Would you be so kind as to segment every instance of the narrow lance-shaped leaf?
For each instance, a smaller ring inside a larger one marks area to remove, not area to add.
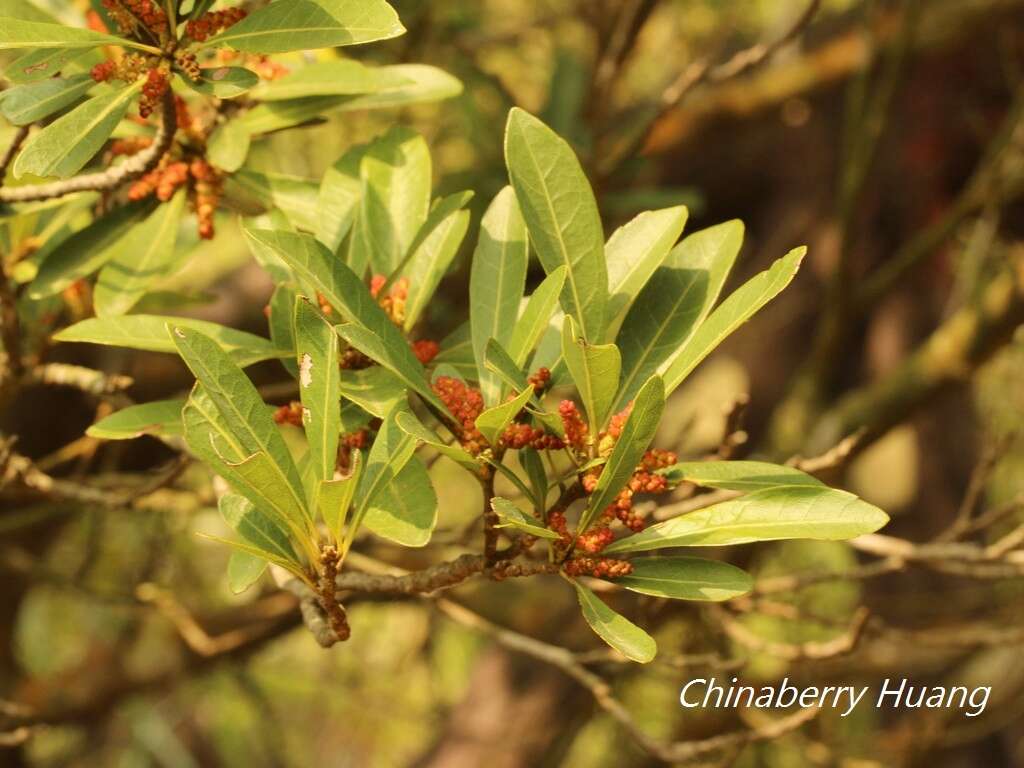
[[[55,334],[54,340],[64,342],[83,342],[148,351],[174,353],[178,350],[166,331],[168,323],[187,328],[194,329],[215,340],[236,364],[243,367],[264,360],[292,355],[292,350],[278,349],[266,339],[207,321],[167,316],[145,315],[141,314],[100,318],[92,318],[82,321]]]
[[[816,478],[793,467],[755,461],[701,461],[699,462],[683,462],[672,465],[658,471],[673,485],[683,482],[690,482],[700,486],[742,491],[752,491],[764,488],[795,485],[821,486],[825,485]]]
[[[222,496],[218,503],[219,510],[230,527],[250,544],[266,552],[271,556],[298,564],[299,560],[289,538],[287,530],[278,525],[274,520],[258,509],[247,499],[242,496],[228,493]]]
[[[337,335],[328,321],[303,297],[298,297],[294,309],[294,327],[300,396],[303,408],[303,424],[307,438],[314,474],[318,481],[331,480],[334,475],[340,433],[340,373]]]
[[[517,366],[522,367],[526,364],[528,356],[534,349],[552,320],[558,303],[558,298],[564,286],[567,267],[562,266],[550,272],[530,297],[517,320],[508,344],[508,352]]]
[[[0,112],[13,125],[27,125],[40,120],[75,102],[96,84],[89,74],[81,74],[63,78],[53,78],[12,88],[5,93],[0,105]]]
[[[278,231],[245,229],[247,236],[271,249],[305,280],[309,281],[351,323],[335,328],[348,342],[390,370],[427,402],[444,414],[447,410],[428,384],[423,368],[399,330],[394,325],[356,274],[323,245],[309,235]]]
[[[337,252],[345,236],[351,228],[362,194],[362,183],[360,175],[360,167],[363,154],[367,151],[368,145],[358,145],[350,149],[327,170],[322,178],[318,194],[316,238],[332,252]]]
[[[50,49],[93,48],[108,45],[115,45],[149,50],[153,52],[153,47],[122,38],[61,24],[47,23],[0,16],[0,50],[23,49]]]
[[[757,275],[734,292],[717,307],[673,358],[671,363],[664,371],[667,392],[671,393],[699,363],[727,337],[786,287],[794,277],[806,252],[806,247],[798,247],[777,261],[767,270]]]
[[[245,93],[259,84],[259,77],[249,69],[242,67],[224,67],[205,68],[200,70],[200,79],[196,80],[183,76],[183,81],[192,89],[204,95],[224,99],[233,98]]]
[[[721,546],[782,539],[844,540],[876,531],[887,523],[888,517],[883,511],[844,491],[814,485],[808,486],[780,486],[762,489],[649,527],[640,533],[617,541],[604,550],[609,553],[641,551],[682,546]]]
[[[353,59],[314,62],[275,80],[265,82],[251,96],[262,101],[277,101],[315,96],[363,94],[376,92],[408,84],[411,82],[390,67],[369,67]]]
[[[568,144],[539,120],[521,109],[515,108],[510,111],[505,134],[505,156],[511,183],[514,189],[533,245],[546,272],[550,273],[560,266],[567,267],[566,281],[561,296],[562,307],[577,320],[582,336],[592,343],[603,339],[608,287],[602,227],[594,195],[577,158]]]
[[[214,407],[216,413],[203,412],[205,416],[237,452],[234,457],[226,457],[228,461],[245,462],[262,457],[266,458],[267,482],[273,482],[275,493],[280,493],[274,504],[286,518],[295,523],[312,522],[312,516],[306,503],[302,484],[296,467],[284,441],[253,384],[215,341],[199,332],[179,324],[168,328],[181,357],[201,384],[206,401]],[[199,403],[196,407],[202,411],[204,403]],[[189,401],[197,397],[195,391]]]
[[[464,207],[472,197],[472,192],[462,192],[447,197],[435,204],[410,248],[399,274],[408,279],[405,320],[402,327],[408,332],[415,326],[451,264],[468,229],[470,214]]]
[[[630,560],[634,570],[627,576],[617,578],[614,583],[631,591],[663,598],[704,601],[723,601],[743,595],[753,588],[753,579],[748,573],[732,565],[714,560],[681,556],[677,557],[647,557]]]
[[[407,400],[407,391],[401,379],[383,366],[371,366],[363,370],[347,371],[340,381],[340,388],[342,396],[377,418],[383,418],[396,404]]]
[[[341,545],[344,539],[344,526],[357,489],[362,472],[363,460],[361,451],[352,451],[351,468],[348,476],[335,480],[325,480],[320,482],[317,497],[319,510],[324,522],[334,541]]]
[[[102,316],[125,314],[150,290],[154,282],[172,270],[179,256],[175,248],[186,197],[185,190],[181,189],[166,203],[160,206],[142,223],[131,229],[113,248],[114,256],[101,270],[95,291],[94,300],[97,315]]]
[[[396,422],[398,427],[404,432],[415,440],[419,441],[451,459],[473,473],[478,474],[480,466],[476,459],[457,443],[447,444],[435,433],[422,424],[416,416],[407,410],[397,413]]]
[[[202,44],[206,47],[215,46],[229,46],[235,50],[253,53],[275,53],[359,44],[396,37],[405,31],[393,9],[383,0],[286,0],[282,2],[272,2],[252,13],[243,20]]]
[[[562,334],[562,344],[563,358],[581,396],[588,417],[591,435],[596,435],[604,425],[618,389],[621,360],[618,348],[613,344],[591,344],[577,334],[576,326],[571,316],[566,316]]]
[[[29,174],[67,178],[77,173],[95,156],[120,122],[141,86],[142,80],[135,84],[93,97],[53,122],[31,138],[15,161],[13,171],[16,178]]]
[[[581,516],[579,528],[583,532],[590,524],[615,498],[629,480],[655,435],[664,406],[664,387],[660,377],[654,376],[647,381],[635,398],[632,409],[600,475],[595,489],[590,496],[587,508]]]
[[[624,406],[649,376],[656,372],[661,374],[675,360],[687,339],[691,337],[714,305],[741,246],[744,226],[738,221],[731,221],[693,233],[676,247],[643,289],[627,315],[618,336],[618,344],[623,353],[623,378],[616,404],[616,410]]]
[[[494,497],[491,501],[492,508],[501,521],[495,527],[500,528],[513,527],[529,535],[549,539],[556,540],[560,538],[559,534],[543,525],[541,520],[525,513],[516,505],[509,500],[501,497]]]
[[[614,611],[596,595],[577,582],[573,581],[584,618],[594,631],[610,646],[631,660],[641,663],[649,663],[657,653],[656,641],[642,629]]]
[[[479,238],[472,259],[469,290],[471,332],[474,356],[479,374],[480,387],[486,405],[493,405],[498,401],[504,389],[496,375],[486,368],[486,352],[489,340],[493,339],[502,345],[507,345],[513,334],[524,289],[528,260],[528,246],[525,226],[512,187],[505,187],[490,204],[481,222]]]
[[[645,211],[615,231],[605,245],[605,255],[608,269],[609,297],[607,329],[605,339],[614,340],[629,307],[677,241],[687,220],[688,212],[684,205],[655,211]]]
[[[484,356],[486,369],[510,386],[520,391],[526,388],[528,384],[528,378],[525,372],[517,365],[510,355],[497,340],[492,338],[486,344]]]

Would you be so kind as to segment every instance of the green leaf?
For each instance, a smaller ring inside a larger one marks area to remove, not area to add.
[[[186,191],[180,188],[170,201],[158,207],[145,221],[129,230],[113,247],[113,256],[100,271],[94,295],[95,311],[100,317],[122,315],[131,309],[158,280],[171,272],[183,254],[176,252],[177,235],[186,200]]]
[[[597,436],[610,414],[610,409],[618,389],[621,361],[619,350],[614,344],[591,344],[577,334],[576,326],[571,316],[566,316],[563,327],[562,340],[562,350],[563,358],[583,401],[590,425],[590,434]]]
[[[412,457],[415,450],[415,441],[397,426],[397,415],[408,408],[403,404],[398,404],[384,417],[373,444],[370,449],[356,492],[357,502],[344,543],[344,550],[347,550],[363,522],[370,508],[370,502],[385,493],[387,486],[394,483],[396,477]]]
[[[230,46],[236,50],[253,53],[276,53],[360,44],[399,36],[406,32],[393,9],[381,0],[278,0],[252,13],[244,19],[202,44],[202,47]]]
[[[330,323],[302,296],[295,302],[294,317],[297,362],[299,373],[299,389],[303,410],[303,423],[309,446],[310,455],[316,479],[321,481],[333,479],[337,459],[340,425],[340,379],[338,339]]]
[[[379,366],[372,366],[363,370],[346,371],[340,381],[340,391],[342,396],[377,418],[382,418],[398,403],[407,400],[407,392],[402,380],[386,368]]]
[[[233,594],[241,594],[257,582],[266,570],[269,561],[252,553],[236,549],[230,553],[227,569],[228,584]]]
[[[415,415],[407,411],[397,412],[396,419],[397,426],[410,437],[428,446],[467,469],[475,475],[479,473],[480,466],[476,459],[457,443],[447,444],[435,433],[422,424]]]
[[[589,525],[615,498],[629,480],[655,435],[664,406],[664,386],[659,376],[653,376],[642,387],[636,397],[630,414],[599,477],[595,489],[589,498],[588,506],[581,516],[579,528],[583,532]]]
[[[488,340],[485,350],[485,368],[490,372],[495,375],[507,385],[522,392],[528,385],[528,378],[524,371],[516,365],[510,354],[506,351],[497,340],[492,338]]]
[[[311,180],[283,174],[258,172],[243,168],[230,177],[229,191],[236,193],[240,191],[253,197],[267,209],[276,208],[283,212],[293,226],[312,232],[318,227],[317,216],[319,187],[317,183]]]
[[[81,342],[151,351],[173,353],[177,351],[172,339],[168,337],[166,329],[168,323],[198,331],[215,340],[238,366],[246,366],[264,360],[292,355],[291,350],[275,348],[269,341],[255,335],[222,326],[215,323],[187,318],[147,315],[128,315],[103,318],[91,318],[80,322],[55,334],[53,340],[65,342]]]
[[[786,287],[794,277],[806,252],[806,247],[798,247],[776,262],[767,270],[758,274],[734,292],[716,308],[679,351],[674,356],[664,372],[667,393],[671,393],[699,363],[727,337]]]
[[[278,79],[266,82],[251,95],[263,101],[275,101],[321,96],[366,94],[410,84],[409,80],[390,67],[369,67],[356,60],[343,59],[328,61],[315,62]]]
[[[231,547],[233,551],[239,551],[256,558],[261,558],[290,572],[298,578],[305,581],[312,587],[308,576],[301,565],[277,557],[266,551],[245,542],[227,539],[198,531],[197,536]]]
[[[608,324],[605,338],[611,340],[615,338],[628,309],[655,271],[663,262],[682,232],[689,214],[685,205],[671,208],[641,213],[629,222],[616,230],[605,245],[609,287]]]
[[[365,526],[375,534],[404,546],[413,547],[425,546],[429,541],[437,519],[437,498],[426,468],[418,458],[412,457],[397,473],[390,482],[371,498],[364,522]]]
[[[508,345],[511,340],[524,290],[528,259],[528,246],[525,226],[511,187],[505,187],[493,200],[481,221],[479,238],[472,259],[469,290],[471,332],[474,357],[485,404],[492,405],[499,401],[504,390],[498,377],[486,367],[487,353],[489,341],[494,340],[500,345]]]
[[[299,560],[291,543],[287,530],[283,528],[269,516],[257,508],[245,497],[234,494],[225,494],[219,500],[218,507],[221,514],[230,527],[248,543],[276,558],[298,564]]]
[[[362,453],[357,450],[352,452],[352,467],[348,476],[337,480],[325,480],[320,482],[317,496],[320,513],[335,542],[341,543],[344,538],[344,527],[348,512],[352,504],[362,471]]]
[[[268,325],[271,341],[274,346],[283,350],[295,350],[294,323],[294,312],[295,304],[298,294],[289,284],[278,284],[268,305],[269,309]],[[282,365],[297,380],[299,375],[298,366],[293,356],[289,355],[281,360]]]
[[[843,540],[876,531],[888,522],[888,516],[883,511],[847,492],[820,486],[780,486],[762,489],[649,527],[642,532],[615,542],[606,549],[606,553],[630,552],[682,546],[722,546],[783,539]]]
[[[529,479],[533,497],[535,500],[538,513],[543,513],[548,492],[548,482],[547,473],[539,453],[535,448],[524,448],[519,451],[518,455],[519,461]]]
[[[246,235],[271,249],[326,297],[331,306],[339,310],[352,323],[335,328],[348,342],[396,374],[405,384],[442,412],[448,412],[429,385],[423,368],[399,330],[394,325],[378,304],[362,281],[324,246],[309,235],[268,230],[246,230]]]
[[[136,84],[93,97],[48,125],[29,140],[15,161],[13,171],[15,178],[20,178],[27,174],[45,177],[52,176],[67,178],[75,174],[91,160],[102,147],[123,117],[142,84],[141,80]]]
[[[611,609],[596,595],[577,582],[573,582],[576,590],[584,618],[594,631],[599,636],[610,646],[631,660],[641,663],[649,663],[657,654],[657,646],[655,640],[643,630]]]
[[[93,48],[108,45],[114,45],[144,49],[152,51],[152,46],[148,46],[121,38],[84,29],[59,24],[0,17],[0,50],[21,49],[46,49]]]
[[[824,486],[817,478],[792,467],[756,461],[704,461],[678,463],[658,471],[673,485],[686,481],[700,486],[742,491],[750,491],[779,486]]]
[[[686,238],[672,251],[663,267],[659,268],[643,289],[625,318],[617,339],[619,347],[623,352],[623,376],[615,410],[621,409],[634,395],[644,381],[655,372],[663,375],[673,365],[684,345],[707,316],[719,294],[742,244],[743,224],[735,220],[696,232]]]
[[[704,601],[724,601],[743,595],[753,588],[753,579],[748,573],[732,565],[718,561],[691,557],[646,557],[632,560],[633,571],[630,575],[614,579],[614,583],[631,591],[663,598]]]
[[[483,435],[492,446],[497,446],[499,440],[505,429],[515,417],[526,405],[534,394],[533,387],[528,387],[513,399],[485,410],[476,417],[475,426]]]
[[[40,23],[59,24],[58,19],[51,13],[40,8],[31,0],[0,0],[0,17]]]
[[[4,76],[13,83],[30,83],[48,79],[56,75],[66,66],[72,62],[88,54],[89,48],[43,48],[28,51],[18,57],[4,68]]]
[[[398,64],[378,68],[389,76],[401,77],[407,84],[368,94],[337,97],[330,97],[337,101],[325,111],[342,113],[367,110],[393,108],[445,100],[459,95],[463,89],[462,83],[454,76],[436,67],[422,64]]]
[[[185,400],[174,399],[151,402],[127,407],[100,420],[87,429],[86,434],[99,439],[114,440],[132,439],[143,435],[164,436],[176,436],[182,434],[182,410],[185,405]]]
[[[232,173],[239,170],[245,162],[248,155],[251,143],[251,135],[241,120],[228,120],[215,128],[207,142],[207,157],[209,161],[222,170]]]
[[[3,99],[0,103],[0,111],[7,120],[14,125],[27,125],[40,120],[75,102],[96,84],[89,74],[80,74],[65,78],[53,78],[12,88],[4,93]]]
[[[362,194],[362,181],[360,175],[361,160],[369,145],[363,144],[351,148],[334,163],[323,175],[318,193],[316,238],[332,252],[337,252],[345,236],[351,228]]]
[[[403,328],[407,333],[415,326],[451,264],[468,229],[470,214],[464,207],[472,197],[471,191],[451,195],[441,200],[433,207],[411,247],[399,273],[408,279],[406,306]]]
[[[60,244],[42,263],[29,289],[29,298],[40,299],[59,293],[74,283],[98,270],[117,254],[117,245],[149,208],[143,204],[130,204],[116,209],[111,213],[97,218],[90,224]]]
[[[395,126],[369,146],[361,158],[360,173],[363,184],[363,192],[353,228],[349,262],[356,274],[361,274],[367,262],[377,274],[389,275],[400,263],[427,217],[429,211],[431,184],[431,161],[428,147],[424,138],[408,128]]]
[[[182,80],[192,89],[204,95],[224,99],[234,98],[245,93],[258,85],[260,81],[258,75],[250,70],[243,67],[222,66],[202,69],[200,79],[195,81],[186,76],[182,76]]]
[[[550,273],[536,289],[530,297],[515,324],[508,346],[508,353],[519,368],[525,366],[527,359],[550,324],[558,303],[558,298],[563,288],[567,267],[560,267]]]
[[[180,324],[168,324],[168,328],[181,357],[200,383],[193,391],[184,412],[185,436],[189,447],[212,466],[258,507],[277,512],[282,524],[287,523],[297,532],[311,530],[313,517],[306,503],[302,481],[282,436],[253,384],[214,340]]]
[[[544,526],[542,521],[522,511],[519,507],[509,500],[501,497],[494,497],[491,501],[492,508],[502,521],[494,527],[500,528],[513,527],[527,534],[538,537],[555,540],[559,539],[560,535],[554,531]]]
[[[505,155],[511,181],[534,248],[543,267],[548,274],[563,264],[567,269],[566,281],[561,296],[562,307],[577,320],[582,336],[593,343],[603,339],[608,287],[602,227],[594,195],[575,155],[569,145],[535,117],[515,107],[509,114],[505,139]]]

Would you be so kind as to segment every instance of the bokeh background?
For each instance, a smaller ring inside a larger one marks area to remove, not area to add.
[[[946,541],[956,520],[992,517],[967,538],[981,550],[1012,535],[1024,521],[1024,446],[1019,437],[1024,411],[1024,208],[1024,4],[1015,0],[826,0],[799,37],[750,73],[704,81],[673,99],[688,71],[784,33],[807,5],[793,0],[396,0],[407,36],[347,53],[377,63],[416,61],[439,66],[463,80],[465,93],[451,101],[394,112],[352,113],[267,137],[253,147],[251,166],[315,180],[345,149],[400,120],[429,137],[437,194],[474,189],[474,221],[506,181],[501,128],[513,104],[532,110],[574,144],[593,183],[608,232],[642,210],[684,203],[691,209],[687,232],[734,217],[746,222],[746,241],[730,285],[737,285],[798,244],[809,245],[809,259],[789,290],[720,348],[672,397],[657,445],[695,458],[717,451],[736,399],[750,396],[732,455],[779,460],[820,454],[859,429],[864,436],[827,479],[886,509],[894,521],[884,533],[917,544]],[[351,641],[323,652],[296,623],[293,604],[270,586],[231,596],[224,573],[228,550],[194,535],[223,530],[201,468],[192,466],[175,486],[119,507],[0,496],[0,697],[53,715],[20,744],[0,751],[0,766],[381,766],[602,768],[655,765],[572,679],[414,601],[353,604]],[[700,606],[640,604],[641,624],[654,627],[665,661],[651,666],[597,664],[639,722],[659,739],[699,738],[759,723],[760,713],[682,711],[677,703],[680,682],[709,674],[821,684],[875,684],[886,677],[995,686],[985,716],[969,719],[944,710],[826,712],[800,731],[708,759],[709,766],[1024,766],[1024,571],[965,572],[934,553],[873,575],[858,570],[880,560],[843,544],[789,543],[718,553],[764,577],[822,571],[851,573],[758,605],[715,611]],[[0,415],[0,429],[46,472],[108,484],[162,466],[174,454],[154,439],[107,445],[83,438],[84,429],[111,405],[70,390],[30,387]],[[156,311],[184,312],[260,333],[272,283],[251,260],[230,212],[223,212],[216,241],[193,247],[189,265],[149,300]],[[570,594],[554,577],[460,587],[459,599],[499,624],[584,653],[597,647]],[[175,396],[192,382],[174,357],[63,344],[50,357],[132,376],[135,402]],[[442,461],[432,469],[441,504],[440,526],[429,550],[380,553],[405,567],[422,566],[449,552],[478,513],[478,488]],[[440,339],[463,321],[474,226],[430,310],[427,334]],[[871,615],[849,652],[815,659],[813,649],[848,632],[863,605]],[[287,400],[284,370],[268,362],[251,371],[273,402]],[[251,622],[263,622],[258,642],[231,642]],[[188,621],[214,646],[189,645]],[[76,3],[49,3],[73,19]]]

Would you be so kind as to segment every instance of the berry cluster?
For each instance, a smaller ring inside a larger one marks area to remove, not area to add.
[[[565,446],[562,440],[556,436],[547,433],[541,428],[522,423],[514,422],[507,426],[500,439],[500,444],[508,448],[519,449],[530,447],[540,450],[551,449],[558,450]]]
[[[573,448],[579,453],[585,453],[589,429],[574,402],[570,400],[562,400],[559,406],[559,412],[563,425],[566,444]]]
[[[188,182],[189,172],[188,163],[181,161],[173,161],[170,154],[166,154],[154,169],[141,177],[130,186],[128,196],[130,200],[135,201],[141,200],[155,194],[160,201],[165,202],[171,198],[178,187],[182,186]]]
[[[678,459],[674,452],[656,449],[647,450],[625,488],[618,495],[615,501],[602,512],[603,519],[609,521],[616,518],[624,525],[634,532],[642,530],[645,524],[643,518],[633,511],[633,499],[635,494],[659,494],[668,491],[667,479],[662,475],[656,474],[656,470],[672,465]],[[592,486],[596,479],[591,483],[588,475],[583,482],[585,490],[592,491]]]
[[[126,157],[134,155],[152,145],[152,139],[148,137],[126,137],[112,142],[110,149],[110,153],[112,157],[117,157],[122,156]]]
[[[598,578],[610,579],[630,575],[633,571],[633,566],[629,561],[612,558],[601,558],[580,557],[571,559],[564,564],[563,569],[568,576],[590,576]]]
[[[110,80],[117,80],[125,82],[131,82],[135,80],[148,70],[158,68],[160,63],[158,59],[154,57],[133,52],[126,55],[116,60],[110,59],[94,65],[90,71],[91,78],[97,82],[106,82]]]
[[[204,239],[211,239],[215,236],[214,215],[218,205],[222,191],[222,178],[220,173],[203,158],[194,158],[189,165],[189,172],[194,182],[192,201],[192,206],[198,220],[198,235]]]
[[[297,401],[291,401],[290,403],[281,406],[274,412],[273,417],[274,422],[278,424],[289,424],[300,427],[303,425],[303,408],[301,402]]]
[[[401,326],[405,320],[406,303],[408,295],[408,279],[403,277],[396,281],[385,297],[378,296],[387,281],[386,277],[382,275],[374,275],[371,280],[370,289],[371,294],[378,302],[395,325]]]
[[[603,551],[614,539],[614,534],[609,525],[602,525],[577,536],[576,541],[576,548],[580,549],[588,553],[594,554]]]
[[[486,440],[475,426],[475,421],[485,407],[481,391],[469,386],[460,380],[452,377],[440,376],[433,383],[432,388],[447,408],[455,417],[461,428],[461,433],[458,437],[463,448],[472,455],[477,455],[488,446]]]
[[[234,7],[218,11],[207,12],[197,19],[187,22],[185,30],[188,37],[197,42],[203,42],[219,32],[237,23],[246,17],[247,13],[243,8]]]
[[[547,367],[542,367],[528,377],[528,382],[534,389],[535,393],[539,395],[545,391],[550,384],[551,378],[551,372]]]
[[[128,193],[129,199],[135,201],[144,199],[155,194],[159,200],[165,202],[171,199],[178,188],[190,185],[190,204],[198,219],[198,235],[204,239],[212,239],[214,235],[214,216],[221,193],[222,181],[220,173],[205,160],[197,157],[189,161],[172,159],[172,155],[168,152],[155,168],[132,184]]]
[[[175,62],[179,69],[187,75],[192,80],[197,82],[202,78],[202,72],[196,54],[191,51],[185,50],[180,50],[175,53]]]
[[[351,470],[352,464],[352,451],[359,450],[367,448],[370,444],[370,430],[367,428],[362,428],[352,432],[343,434],[340,439],[337,461],[337,468],[341,471],[346,474]]]
[[[413,351],[418,360],[425,366],[429,363],[440,353],[440,347],[438,343],[432,340],[419,340],[411,343]]]

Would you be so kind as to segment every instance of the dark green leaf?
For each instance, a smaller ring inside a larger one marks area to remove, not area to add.
[[[614,344],[591,344],[579,335],[572,316],[566,316],[563,327],[562,340],[562,353],[567,367],[581,397],[587,414],[592,435],[597,435],[604,425],[618,389],[621,361],[619,350]]]
[[[494,527],[500,528],[512,527],[532,536],[555,540],[559,539],[560,535],[551,529],[544,526],[542,521],[524,512],[512,502],[502,497],[494,497],[491,501],[492,508],[502,521]]]
[[[750,491],[777,486],[790,485],[824,486],[822,482],[812,476],[792,467],[756,461],[708,461],[678,463],[659,471],[672,485],[686,481],[700,486],[742,491]]]
[[[130,439],[146,435],[160,436],[161,437],[182,435],[182,410],[185,404],[184,400],[173,399],[151,402],[127,407],[104,418],[89,427],[86,434],[99,439],[114,440]]]
[[[749,592],[753,586],[753,579],[747,572],[726,563],[706,559],[680,556],[676,557],[646,557],[632,560],[633,572],[628,576],[616,578],[615,583],[631,591],[663,598],[704,601],[722,601],[731,599]]]
[[[252,71],[243,67],[222,66],[218,67],[202,69],[200,78],[197,82],[186,76],[182,76],[183,81],[192,89],[204,95],[224,99],[233,98],[247,92],[259,84],[259,77]]]
[[[309,446],[310,455],[315,477],[320,481],[329,481],[333,478],[337,459],[340,425],[340,379],[338,338],[332,327],[307,299],[300,297],[296,300],[294,312],[294,329],[296,344],[296,356],[299,374],[299,389],[303,410],[303,423]]]
[[[0,105],[0,111],[9,122],[15,125],[27,125],[40,120],[56,112],[73,103],[86,94],[88,90],[96,84],[89,74],[80,74],[65,78],[53,78],[12,88],[5,93]]]
[[[531,296],[515,324],[508,346],[508,353],[519,368],[525,366],[528,357],[551,322],[558,304],[558,298],[563,288],[567,267],[559,267],[548,275]]]
[[[610,646],[632,660],[643,664],[652,661],[658,651],[655,640],[643,630],[615,612],[593,593],[578,583],[574,582],[584,618],[594,631]]]

